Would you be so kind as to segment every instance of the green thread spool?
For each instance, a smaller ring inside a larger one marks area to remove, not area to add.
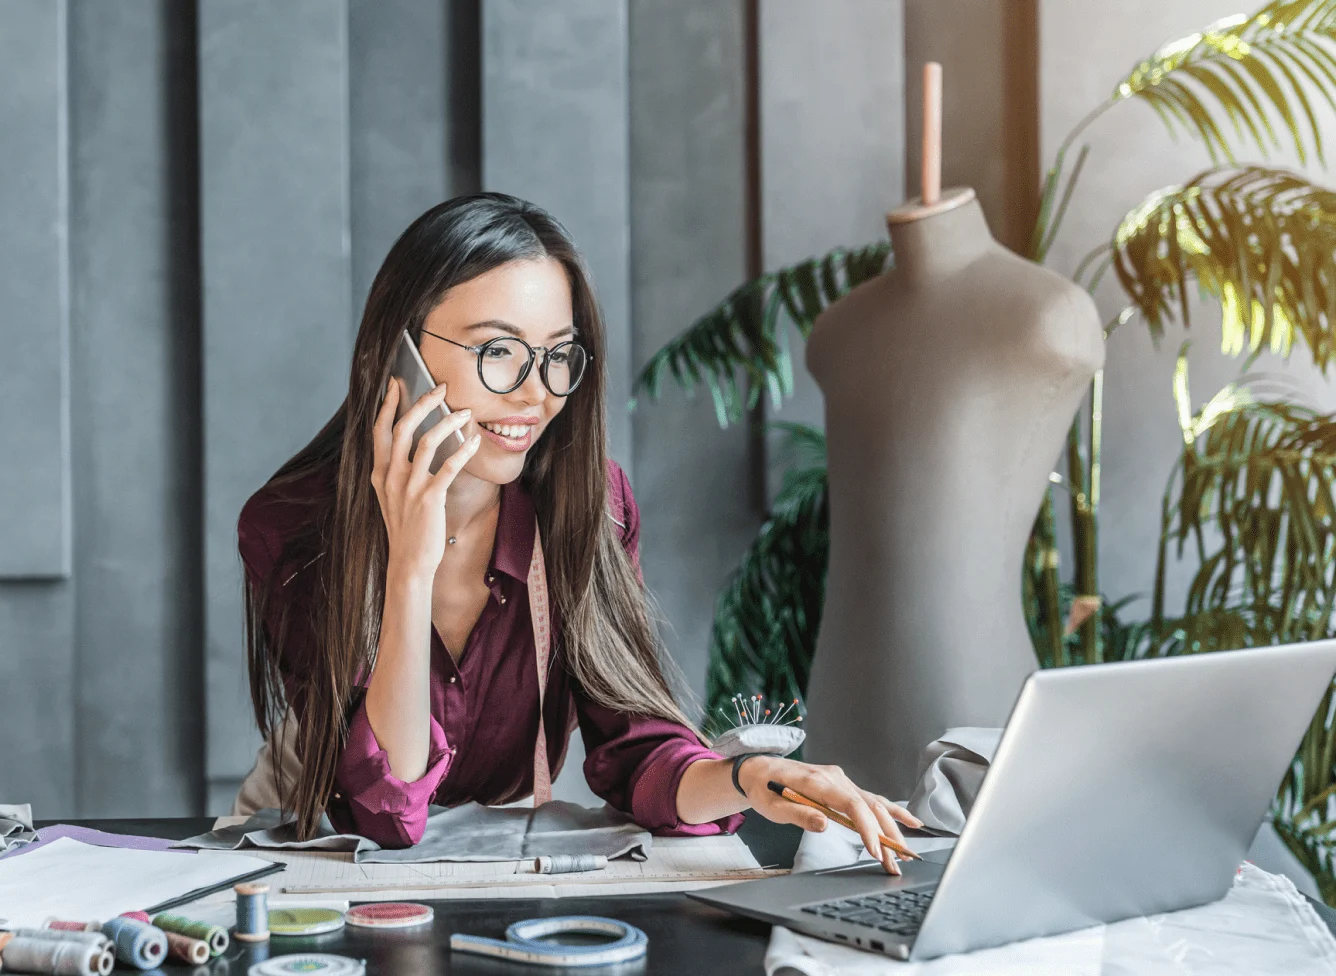
[[[192,919],[178,914],[163,913],[154,917],[152,924],[163,930],[206,942],[212,956],[216,957],[226,950],[229,944],[229,936],[225,928]]]

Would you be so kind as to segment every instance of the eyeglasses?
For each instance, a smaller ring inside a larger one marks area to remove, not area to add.
[[[534,347],[518,337],[498,337],[478,345],[466,345],[424,329],[424,333],[471,352],[477,356],[479,378],[485,387],[495,394],[507,394],[520,387],[528,377],[538,352],[544,353],[538,374],[545,388],[555,396],[564,397],[573,392],[582,379],[588,362],[593,356],[575,340],[564,341],[550,348],[541,346]]]

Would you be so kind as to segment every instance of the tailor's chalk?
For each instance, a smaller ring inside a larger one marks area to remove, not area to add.
[[[166,932],[173,932],[208,943],[211,955],[215,957],[226,951],[230,941],[227,931],[221,926],[195,920],[179,914],[169,913],[160,913],[151,920],[153,924]]]
[[[165,933],[156,927],[133,919],[117,917],[104,923],[103,931],[111,940],[115,947],[115,957],[122,962],[140,969],[154,969],[166,959],[167,942]]]
[[[240,941],[251,942],[260,942],[269,940],[267,898],[269,885],[261,883],[246,883],[234,886],[236,897],[236,924],[233,935]]]

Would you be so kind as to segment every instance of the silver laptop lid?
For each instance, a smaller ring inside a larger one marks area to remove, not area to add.
[[[1225,894],[1336,668],[1336,641],[1330,641],[1036,672],[1024,684],[990,769],[914,945],[912,958],[928,958],[1216,900]]]

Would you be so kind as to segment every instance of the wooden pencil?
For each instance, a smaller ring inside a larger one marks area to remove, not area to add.
[[[785,799],[819,810],[828,817],[841,825],[858,832],[858,829],[852,820],[846,815],[774,781],[769,781],[768,786],[770,790]],[[878,837],[881,844],[890,849],[903,858],[911,860],[922,859],[908,848],[883,834],[879,833]]]

